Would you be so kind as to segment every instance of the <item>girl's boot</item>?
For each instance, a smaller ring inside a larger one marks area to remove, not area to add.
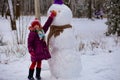
[[[41,72],[41,68],[36,68],[36,78],[37,80],[41,80],[40,74]]]
[[[28,80],[35,80],[33,76],[34,72],[34,69],[29,69],[29,71]]]

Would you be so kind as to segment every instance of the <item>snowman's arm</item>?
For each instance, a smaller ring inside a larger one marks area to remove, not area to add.
[[[53,17],[50,16],[47,20],[43,27],[44,32],[46,33],[53,20]]]

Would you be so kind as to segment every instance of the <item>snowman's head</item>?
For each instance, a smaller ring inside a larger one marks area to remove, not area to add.
[[[53,25],[60,26],[68,24],[71,24],[72,16],[72,12],[69,7],[68,7],[64,4],[63,3],[61,0],[56,0],[53,2],[55,3],[51,5],[48,11],[48,16],[50,13],[50,11],[55,10],[57,13],[57,15],[54,20],[52,24]],[[57,1],[58,1],[58,2],[57,3]],[[59,1],[60,1],[60,2],[59,3]]]

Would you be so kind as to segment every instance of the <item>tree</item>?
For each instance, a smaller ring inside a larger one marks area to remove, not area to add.
[[[14,13],[12,0],[8,0],[8,4],[9,8],[8,6],[10,13],[11,26],[12,30],[16,30],[16,22]]]
[[[92,0],[89,0],[88,3],[88,18],[91,19],[92,19]]]
[[[39,0],[34,0],[35,2],[35,18],[38,18],[40,21],[40,7]]]
[[[40,9],[41,13],[40,11],[41,15],[46,15],[47,12],[49,7],[50,7],[53,2],[53,0],[40,0]]]
[[[81,7],[81,1],[79,0],[64,0],[64,2],[69,8],[70,6],[71,11],[72,10],[74,18],[75,17],[80,17],[81,15],[81,10],[80,12],[81,8],[80,5]]]
[[[5,6],[6,0],[4,0],[4,1],[1,7],[2,7],[2,12],[1,10],[2,16],[3,18],[5,11]]]
[[[16,18],[17,20],[20,16],[20,2],[21,1],[17,0],[16,7]]]
[[[107,20],[106,24],[108,25],[108,31],[106,32],[106,36],[108,36],[112,34],[114,35],[117,34],[117,36],[120,36],[120,0],[108,0],[106,5],[107,9]]]

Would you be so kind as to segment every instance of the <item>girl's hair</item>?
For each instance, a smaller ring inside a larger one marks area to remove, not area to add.
[[[34,31],[35,30],[34,26],[37,25],[40,27],[42,27],[41,24],[37,18],[34,18],[36,19],[31,22],[31,26],[29,26],[29,30]]]
[[[34,27],[35,25],[39,25],[40,28],[41,26],[41,24],[37,18],[35,18],[35,20],[31,22],[31,27]]]

